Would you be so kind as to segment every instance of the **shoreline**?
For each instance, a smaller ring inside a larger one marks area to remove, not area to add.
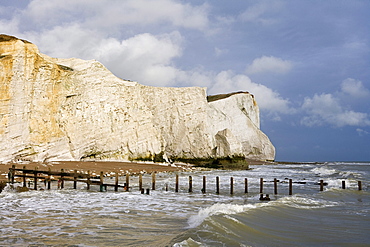
[[[113,172],[122,175],[129,173],[132,174],[146,173],[159,172],[166,172],[187,171],[195,169],[192,165],[188,164],[177,163],[170,165],[166,164],[143,162],[107,161],[55,161],[46,163],[42,162],[23,162],[17,163],[15,162],[3,164],[0,164],[0,181],[8,181],[7,175],[10,168],[14,165],[18,168],[22,168],[25,166],[30,169],[33,169],[38,166],[38,170],[48,170],[49,168],[53,171],[59,171],[62,169],[67,172],[76,170],[82,172],[100,173],[101,171],[105,174],[109,174]]]
[[[148,162],[113,161],[54,161],[52,162],[20,162],[0,163],[0,181],[8,181],[7,176],[10,168],[14,165],[18,168],[22,168],[24,166],[33,170],[36,166],[40,170],[48,170],[49,168],[53,171],[59,171],[62,169],[67,172],[76,170],[81,172],[85,172],[89,171],[93,173],[99,173],[102,171],[106,174],[118,172],[120,176],[129,173],[134,175],[141,173],[164,172],[191,171],[202,168],[194,164],[182,163],[176,162],[172,164]],[[252,165],[275,164],[275,162],[260,161],[247,159],[246,161],[248,165]]]

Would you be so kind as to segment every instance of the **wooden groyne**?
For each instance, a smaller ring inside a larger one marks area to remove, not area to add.
[[[119,184],[119,174],[115,172],[115,178],[114,183],[108,183],[104,181],[104,173],[102,172],[98,175],[89,171],[85,173],[75,170],[72,172],[67,172],[62,169],[59,171],[53,171],[49,168],[48,170],[39,170],[37,166],[35,169],[28,169],[24,166],[23,168],[16,168],[14,164],[9,170],[8,178],[10,183],[14,183],[16,178],[21,178],[24,188],[27,187],[27,178],[28,180],[28,187],[31,187],[31,181],[33,181],[33,189],[38,190],[38,182],[44,183],[46,189],[50,190],[52,181],[58,182],[58,189],[64,189],[64,181],[72,181],[74,190],[77,188],[77,183],[85,183],[88,191],[91,185],[96,185],[100,186],[100,191],[106,191],[108,187],[113,187],[115,192],[122,188],[121,192],[130,190],[130,174],[125,174],[125,184]],[[302,184],[306,184],[306,182],[295,182],[291,179],[285,178],[283,182],[275,178],[273,181],[265,181],[263,178],[259,178],[259,193],[262,194],[266,193],[264,190],[264,182],[273,183],[273,194],[278,195],[278,183],[288,183],[288,194],[293,195],[293,183]],[[144,195],[143,178],[142,174],[138,174],[138,190]],[[208,189],[206,176],[202,176],[202,187],[200,191],[205,195]],[[156,190],[156,174],[154,171],[151,175],[151,190]],[[230,195],[234,194],[235,181],[233,177],[230,177],[229,190]],[[217,175],[215,183],[215,193],[220,195],[220,179]],[[193,177],[189,175],[188,182],[188,192],[193,193]],[[179,176],[177,172],[176,174],[174,188],[175,193],[179,193]],[[248,185],[248,178],[244,178],[244,193],[249,194]],[[319,185],[319,191],[324,191],[324,186],[328,185],[322,180],[315,184]],[[358,181],[358,190],[362,190],[362,185],[361,181]],[[165,185],[165,191],[169,191],[169,186],[167,182]],[[345,181],[342,181],[342,189],[346,189]],[[150,188],[146,188],[146,194],[149,194]],[[109,179],[110,182],[113,179]]]
[[[76,170],[72,172],[67,172],[62,169],[59,171],[53,171],[49,168],[48,170],[40,170],[36,167],[35,169],[28,169],[24,166],[23,168],[16,168],[14,164],[9,170],[8,178],[10,183],[14,183],[15,178],[22,178],[23,187],[27,187],[27,178],[32,179],[33,181],[33,189],[36,190],[38,189],[38,181],[43,181],[47,189],[51,189],[51,181],[58,181],[58,188],[63,190],[65,181],[73,181],[73,188],[76,189],[77,187],[77,183],[85,183],[88,191],[91,185],[99,185],[101,191],[105,190],[109,187],[114,187],[114,191],[118,191],[118,188],[122,188],[127,191],[129,187],[129,175],[126,175],[126,184],[122,185],[121,186],[118,182],[119,173],[115,174],[115,184],[104,183],[104,175],[102,171],[99,175],[92,174],[89,170],[86,174]]]

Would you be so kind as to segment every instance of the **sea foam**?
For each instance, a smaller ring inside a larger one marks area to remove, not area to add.
[[[334,169],[330,169],[326,167],[315,167],[317,168],[313,168],[311,171],[316,174],[322,176],[329,176],[334,174],[338,172],[338,171]]]
[[[331,201],[322,199],[318,199],[308,198],[302,197],[298,195],[292,195],[294,196],[284,197],[278,200],[270,202],[270,206],[285,206],[297,208],[302,209],[308,209],[321,208],[332,207],[338,205],[338,203],[336,202]]]
[[[189,227],[190,228],[194,228],[198,226],[208,217],[214,215],[218,215],[223,214],[227,215],[240,213],[246,211],[250,209],[258,208],[258,204],[248,204],[244,205],[230,204],[215,204],[211,206],[200,210],[199,211],[197,215],[195,215],[191,216],[188,221]]]

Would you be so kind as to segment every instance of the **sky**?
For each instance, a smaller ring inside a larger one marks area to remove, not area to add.
[[[52,57],[67,58],[95,59],[101,62],[118,77],[153,86],[179,87],[192,86],[206,87],[209,95],[239,91],[248,91],[254,95],[260,108],[261,128],[269,137],[276,149],[276,161],[370,161],[370,0],[310,0],[270,0],[266,1],[250,0],[195,0],[65,0],[61,1],[39,0],[26,1],[0,0],[0,33],[16,36],[36,44],[41,52]]]

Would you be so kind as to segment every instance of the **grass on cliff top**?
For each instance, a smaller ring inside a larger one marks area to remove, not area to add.
[[[207,101],[210,102],[211,102],[227,98],[233,95],[238,94],[249,94],[249,92],[237,91],[239,92],[234,92],[226,94],[211,95],[207,96]]]

